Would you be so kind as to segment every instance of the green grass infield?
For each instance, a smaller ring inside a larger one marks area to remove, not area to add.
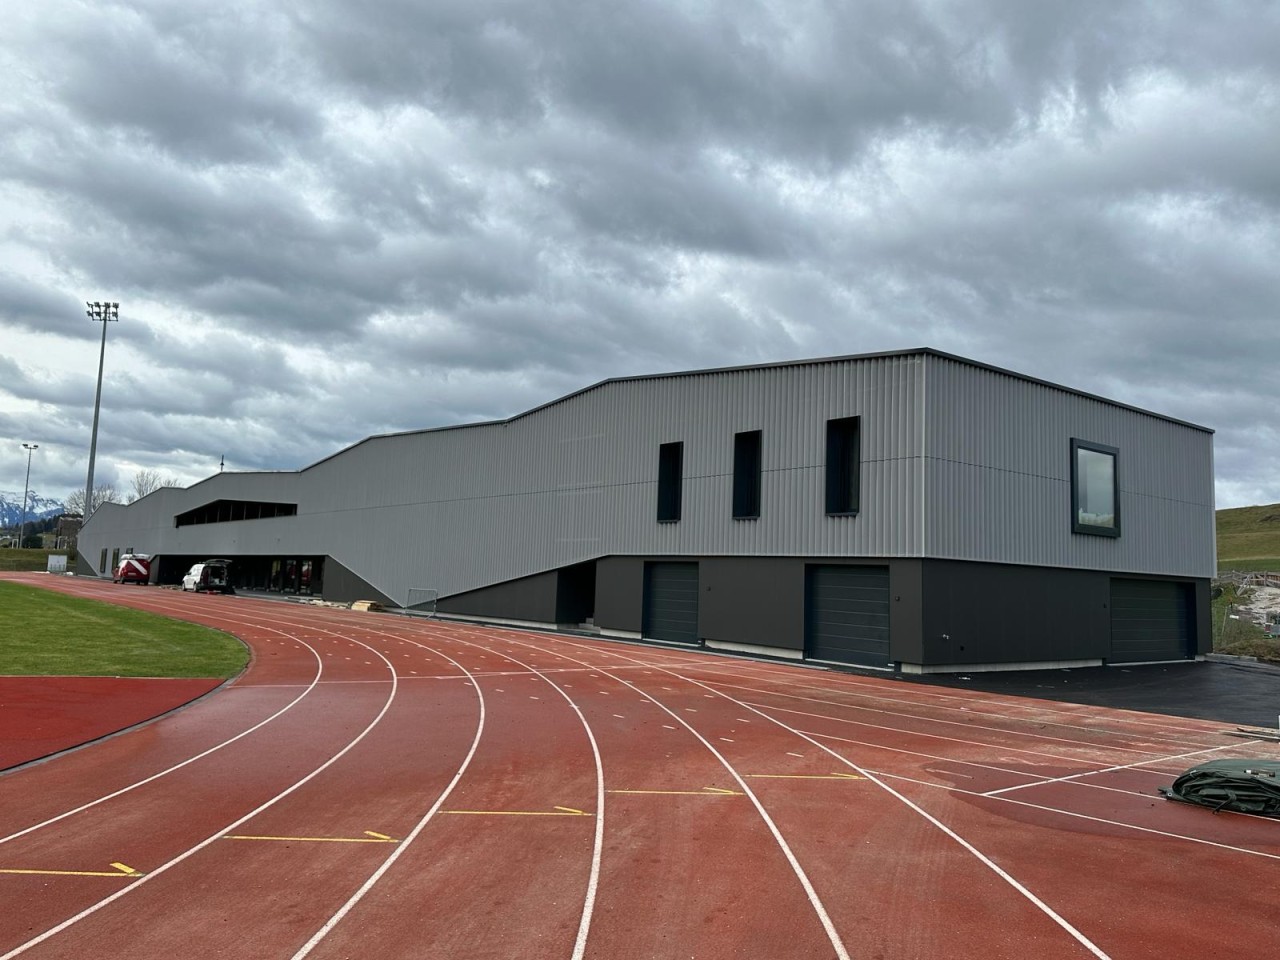
[[[229,678],[240,672],[248,661],[248,649],[235,637],[206,627],[165,618],[158,615],[8,582],[0,582],[0,623],[4,624],[0,644],[0,676],[111,676],[134,677]]]

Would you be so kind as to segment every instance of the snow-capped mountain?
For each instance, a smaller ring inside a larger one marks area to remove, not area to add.
[[[23,497],[21,492],[0,491],[0,528],[16,528],[21,522],[23,513],[22,508]],[[34,490],[28,496],[27,521],[46,519],[66,512],[64,504],[60,501],[39,496]]]

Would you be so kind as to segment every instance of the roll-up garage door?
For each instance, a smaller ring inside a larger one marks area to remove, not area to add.
[[[877,667],[889,667],[889,568],[873,566],[815,565],[806,569],[806,656],[813,659]]]
[[[1111,581],[1111,619],[1112,637],[1110,663],[1125,663],[1163,661],[1185,659],[1191,656],[1192,644],[1191,585],[1183,583],[1116,578]]]
[[[645,637],[675,642],[698,644],[698,564],[683,562],[647,562],[645,566],[643,619],[642,632]]]

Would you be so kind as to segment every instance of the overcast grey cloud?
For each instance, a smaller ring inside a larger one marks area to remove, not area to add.
[[[609,376],[924,346],[938,347],[1215,428],[1219,506],[1280,501],[1276,315],[1280,289],[1280,10],[1274,2],[1017,2],[1006,0],[571,3],[465,0],[312,0],[306,3],[17,0],[0,41],[0,489],[22,489],[24,440],[40,443],[31,483],[44,496],[62,496],[84,483],[100,327],[83,316],[82,300],[120,300],[121,318],[109,331],[97,476],[123,486],[139,467],[193,482],[218,469],[297,469],[371,433],[507,416]]]

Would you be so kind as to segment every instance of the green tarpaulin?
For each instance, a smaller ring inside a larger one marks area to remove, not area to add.
[[[1171,786],[1160,788],[1160,792],[1169,799],[1210,807],[1215,810],[1226,810],[1259,815],[1280,817],[1280,761],[1244,759],[1220,759],[1197,765],[1179,776]]]

